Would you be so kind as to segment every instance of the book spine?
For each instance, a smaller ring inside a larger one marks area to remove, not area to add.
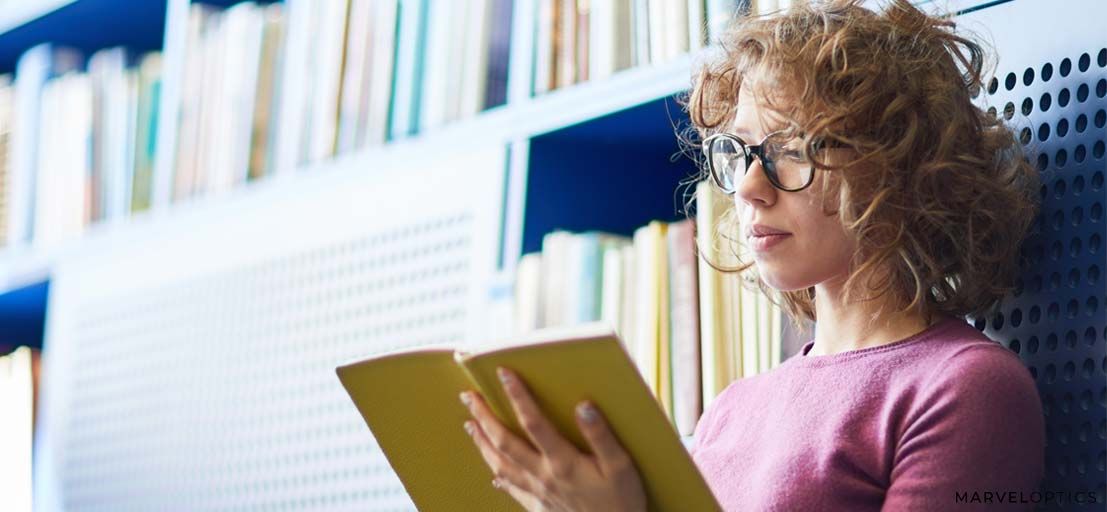
[[[691,435],[701,412],[700,368],[698,306],[697,266],[693,234],[693,226],[690,219],[673,224],[670,228],[668,239],[670,287],[669,291],[670,333],[674,418],[678,430],[685,436]]]

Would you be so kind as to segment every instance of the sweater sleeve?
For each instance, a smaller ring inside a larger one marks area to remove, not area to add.
[[[1015,355],[1001,345],[976,344],[967,347],[950,358],[921,392],[910,414],[894,455],[889,486],[882,509],[887,511],[997,509],[1008,511],[1033,509],[1030,493],[1037,491],[1044,472],[1044,419],[1039,394],[1027,369]]]

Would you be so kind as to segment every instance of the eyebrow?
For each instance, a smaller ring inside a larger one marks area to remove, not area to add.
[[[735,128],[732,133],[739,136],[743,137],[743,140],[748,140],[752,138],[752,133],[744,128]],[[788,129],[786,126],[781,126],[767,132],[766,135],[767,135]],[[751,144],[754,141],[750,141]]]

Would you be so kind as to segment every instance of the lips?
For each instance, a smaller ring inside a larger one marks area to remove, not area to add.
[[[757,252],[764,252],[774,247],[791,236],[791,234],[783,234],[754,235],[749,238],[751,247]]]
[[[747,231],[747,236],[752,237],[772,235],[787,235],[791,233],[768,225],[760,224],[753,224]]]

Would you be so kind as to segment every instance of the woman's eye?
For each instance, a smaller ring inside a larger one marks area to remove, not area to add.
[[[804,161],[804,156],[802,152],[797,150],[786,150],[783,152],[783,156],[788,159],[795,161]]]

